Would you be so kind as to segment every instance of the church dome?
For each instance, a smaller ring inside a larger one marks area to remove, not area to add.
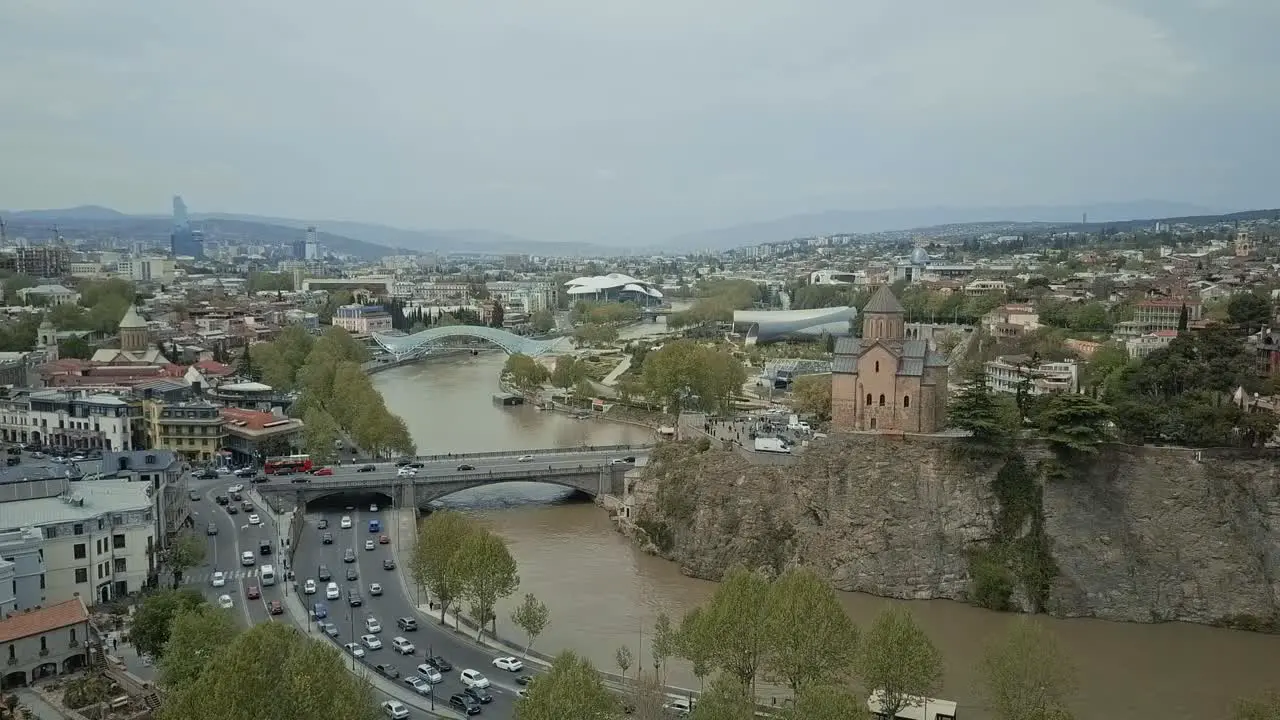
[[[129,329],[147,329],[147,322],[139,315],[135,307],[130,306],[128,310],[123,317],[118,327],[122,330]]]
[[[915,247],[910,256],[910,262],[914,265],[926,265],[930,262],[930,258],[926,250],[922,247]]]

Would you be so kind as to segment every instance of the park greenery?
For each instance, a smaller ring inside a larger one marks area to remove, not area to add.
[[[530,317],[530,324],[535,332],[541,334],[549,332],[555,328],[556,324],[554,314],[549,310],[544,309],[534,312]]]
[[[435,511],[422,523],[414,550],[411,573],[416,582],[434,595],[441,609],[441,624],[445,623],[445,614],[453,607],[457,627],[459,607],[465,600],[470,617],[476,621],[478,640],[487,627],[496,633],[497,618],[494,609],[498,600],[512,595],[520,585],[517,567],[503,540],[465,515],[452,510]],[[530,645],[549,621],[543,609],[522,607],[516,624],[528,635]]]
[[[739,393],[747,378],[746,371],[741,362],[724,348],[706,345],[692,340],[677,340],[665,343],[661,348],[645,353],[640,373],[640,388],[652,401],[666,406],[671,411],[685,409],[718,412],[731,410],[733,398]]]
[[[277,389],[298,392],[300,396],[290,412],[304,420],[304,447],[318,462],[331,462],[336,459],[336,443],[346,436],[373,457],[382,457],[395,453],[411,456],[417,451],[403,420],[390,412],[361,365],[369,358],[368,350],[342,328],[332,327],[317,339],[298,326],[289,326],[275,341],[251,345],[241,373],[257,378]]]
[[[576,301],[570,314],[571,323],[578,324],[610,325],[614,326],[632,322],[639,320],[642,312],[639,306],[634,303],[626,302]]]
[[[204,539],[191,532],[183,532],[175,538],[169,550],[167,563],[174,576],[174,587],[178,586],[181,582],[183,573],[188,569],[199,565],[204,561],[207,544]]]
[[[705,280],[699,282],[696,288],[697,298],[688,310],[673,313],[667,317],[667,326],[673,330],[731,322],[734,311],[750,308],[766,300],[770,296],[767,287],[748,280]]]
[[[526,396],[533,396],[551,378],[552,374],[542,363],[530,356],[517,353],[508,356],[503,369],[503,375],[511,385]]]
[[[75,288],[82,295],[79,303],[59,305],[40,312],[26,314],[0,328],[0,351],[24,352],[32,350],[36,344],[38,327],[46,317],[60,330],[71,330],[108,335],[115,333],[121,319],[137,298],[133,283],[118,279],[80,281]],[[18,294],[19,290],[36,286],[38,281],[26,275],[9,274],[0,280],[3,284],[5,303],[9,305],[24,305]],[[92,348],[82,339],[74,339],[60,343],[60,356],[85,358],[91,355]],[[33,295],[26,304],[38,307],[42,301]]]

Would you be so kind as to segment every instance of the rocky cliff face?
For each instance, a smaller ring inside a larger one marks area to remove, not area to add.
[[[657,553],[679,563],[689,575],[716,580],[734,563],[777,570],[803,563],[826,575],[837,588],[897,598],[970,600],[974,592],[974,556],[997,541],[1001,500],[991,488],[1000,462],[966,459],[957,452],[957,440],[936,437],[853,434],[824,438],[788,466],[754,466],[732,451],[698,450],[693,444],[665,444],[630,488],[636,534]],[[1024,608],[1036,603],[1052,614],[1144,622],[1174,620],[1274,629],[1280,622],[1280,465],[1275,458],[1178,449],[1106,447],[1095,458],[1073,461],[1068,468],[1044,446],[1022,448],[1040,497],[1034,518],[1054,567],[1039,603],[1032,602],[1026,589],[1014,589],[1011,605]]]

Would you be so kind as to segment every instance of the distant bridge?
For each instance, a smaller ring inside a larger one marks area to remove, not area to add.
[[[282,498],[293,497],[298,507],[329,496],[357,493],[382,493],[402,507],[422,507],[433,501],[466,489],[508,482],[539,482],[575,489],[593,497],[605,494],[622,495],[623,474],[636,466],[625,460],[646,458],[652,447],[646,445],[616,445],[557,450],[513,451],[435,456],[421,460],[423,465],[414,476],[400,476],[396,467],[384,463],[374,472],[358,473],[354,467],[339,468],[339,473],[332,476],[308,477],[306,482],[291,482],[292,478],[282,478],[256,487],[259,494]]]
[[[436,348],[445,347],[443,343],[451,339],[464,338],[480,339],[493,344],[509,354],[522,354],[536,357],[553,351],[557,341],[537,340],[517,335],[501,329],[482,326],[455,325],[427,329],[410,335],[388,335],[374,332],[372,336],[378,345],[399,360]]]

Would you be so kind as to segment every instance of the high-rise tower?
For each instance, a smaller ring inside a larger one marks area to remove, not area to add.
[[[186,256],[200,259],[204,258],[203,244],[200,236],[192,230],[188,216],[187,208],[181,196],[173,196],[173,226],[171,234],[171,251],[174,256]]]

